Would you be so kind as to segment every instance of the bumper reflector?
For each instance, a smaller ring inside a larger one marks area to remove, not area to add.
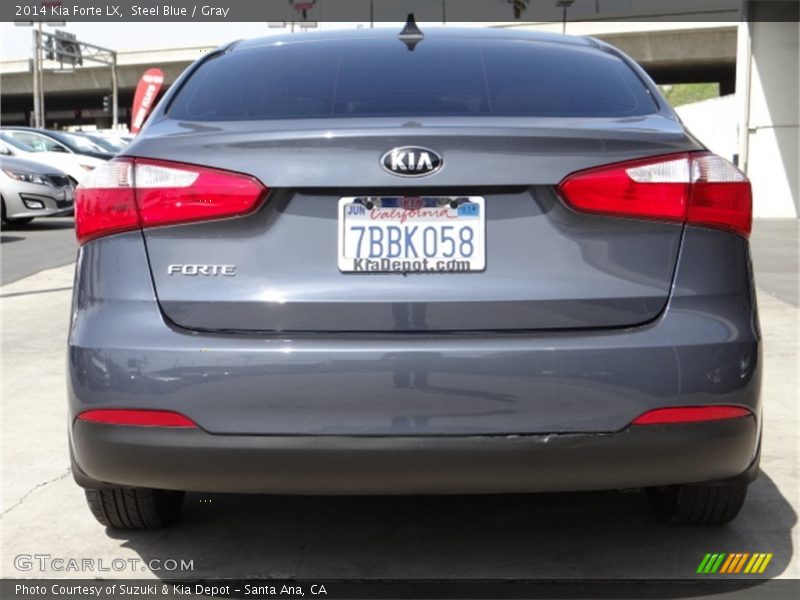
[[[631,425],[647,425],[697,422],[730,419],[751,416],[752,412],[748,409],[736,406],[721,405],[711,406],[696,406],[661,408],[646,412],[632,421]]]
[[[85,411],[78,415],[79,420],[89,422],[116,425],[162,427],[197,428],[197,424],[187,417],[175,412],[158,410],[126,409],[99,409]]]

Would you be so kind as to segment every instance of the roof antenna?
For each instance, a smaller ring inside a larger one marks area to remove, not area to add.
[[[413,13],[409,13],[407,19],[406,23],[402,31],[398,34],[398,38],[407,46],[409,51],[413,51],[418,43],[424,39],[424,35],[415,22],[415,18]]]

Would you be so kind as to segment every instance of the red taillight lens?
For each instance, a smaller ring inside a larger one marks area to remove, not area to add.
[[[729,162],[709,152],[676,154],[616,164],[575,173],[564,179],[558,187],[569,204],[577,210],[610,215],[669,220],[726,228],[748,237],[752,223],[752,196],[750,184],[745,175]]]
[[[116,425],[139,426],[197,428],[197,425],[192,420],[178,413],[170,411],[134,409],[98,409],[85,411],[78,415],[79,420],[89,422]]]
[[[140,221],[133,188],[133,162],[126,160],[113,160],[105,164],[96,167],[76,189],[75,212],[76,234],[80,244],[99,236],[139,228]]]
[[[76,190],[76,234],[80,243],[105,235],[138,228],[182,223],[242,215],[252,211],[268,191],[260,182],[251,176],[203,167],[143,159],[122,158],[113,160],[96,168]]]
[[[559,186],[563,194],[573,207],[579,210],[623,216],[647,217],[680,220],[685,218],[688,199],[689,165],[685,154],[674,157],[665,157],[654,163],[650,161],[637,161],[588,170],[568,176]]]
[[[713,154],[693,155],[692,164],[692,185],[687,219],[689,223],[702,224],[730,229],[746,236],[750,234],[752,226],[752,191],[750,183],[744,173],[727,161]]]
[[[665,424],[699,422],[737,418],[751,416],[753,412],[741,407],[725,405],[706,406],[673,407],[657,409],[644,413],[632,421],[631,425],[644,425]]]

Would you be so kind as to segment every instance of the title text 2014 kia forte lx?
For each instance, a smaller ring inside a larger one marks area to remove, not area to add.
[[[688,134],[646,73],[626,56],[598,40],[513,31],[445,30],[411,35],[377,30],[276,37],[233,43],[201,58],[172,86],[135,142],[83,182],[77,191],[77,234],[80,242],[69,345],[69,430],[74,474],[99,522],[114,528],[158,528],[176,519],[185,491],[293,494],[450,494],[623,489],[646,489],[659,515],[676,523],[716,524],[734,518],[758,469],[761,425],[759,332],[747,238],[751,227],[751,187],[743,173]]]

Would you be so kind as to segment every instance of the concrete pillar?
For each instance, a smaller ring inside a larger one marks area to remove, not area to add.
[[[760,22],[742,23],[738,47],[737,72],[737,92],[740,102],[739,146],[740,164],[753,183],[754,195],[754,214],[758,217],[797,217],[800,213],[800,103],[800,22]]]

